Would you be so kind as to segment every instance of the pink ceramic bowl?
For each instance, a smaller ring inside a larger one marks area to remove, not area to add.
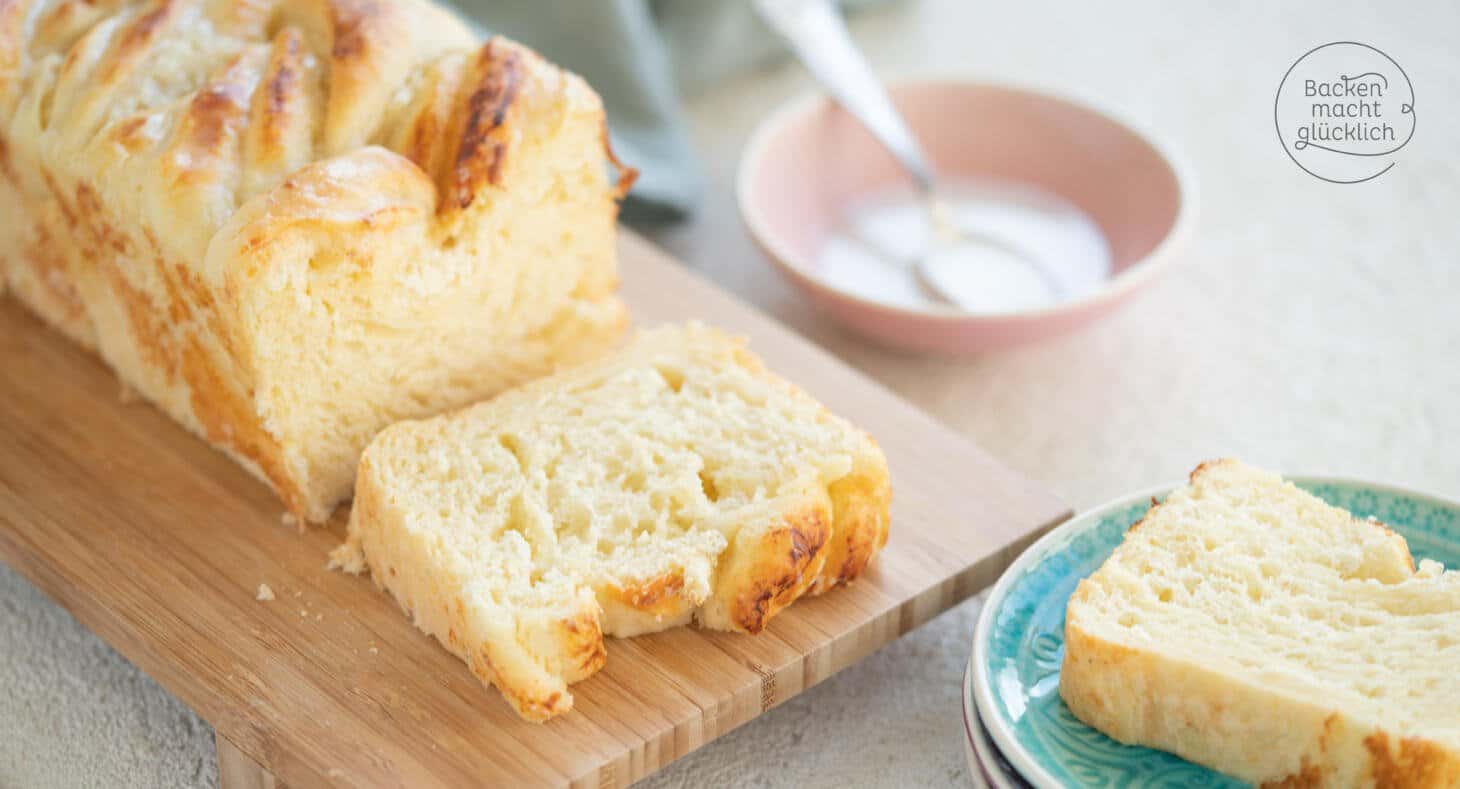
[[[855,331],[886,344],[912,350],[963,353],[999,348],[1067,332],[1112,311],[1162,271],[1188,232],[1194,212],[1194,190],[1186,169],[1156,143],[1105,112],[1046,93],[996,84],[933,80],[895,83],[890,94],[941,174],[1021,182],[1052,192],[1077,206],[1096,223],[1110,245],[1111,277],[1092,293],[1042,309],[996,314],[972,314],[949,307],[906,308],[876,302],[832,287],[813,273],[816,251],[852,199],[908,181],[892,157],[847,114],[819,95],[791,104],[762,123],[748,143],[738,171],[738,203],[749,232],[775,265],[823,311]]]

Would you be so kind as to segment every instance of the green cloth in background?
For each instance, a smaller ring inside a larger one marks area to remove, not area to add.
[[[499,33],[528,45],[558,64],[584,76],[605,100],[614,148],[623,162],[640,170],[640,176],[624,206],[623,217],[630,221],[658,221],[682,218],[693,209],[702,186],[679,104],[681,95],[691,95],[729,75],[779,56],[785,51],[777,37],[756,18],[750,0],[453,0],[454,4],[485,31]]]

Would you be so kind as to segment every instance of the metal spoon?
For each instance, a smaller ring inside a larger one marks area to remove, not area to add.
[[[962,293],[945,276],[951,268],[966,265],[999,265],[1019,267],[1041,280],[1052,299],[1062,295],[1064,284],[1028,252],[999,238],[969,230],[956,222],[950,207],[939,195],[936,175],[927,157],[852,39],[831,0],[755,0],[754,6],[768,26],[783,37],[806,68],[840,106],[853,116],[891,153],[913,179],[927,206],[931,236],[929,252],[912,263],[915,275],[922,289],[941,303],[962,307],[969,307],[970,294]]]

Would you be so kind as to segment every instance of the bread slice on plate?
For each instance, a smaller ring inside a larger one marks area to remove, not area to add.
[[[1416,569],[1404,539],[1377,521],[1359,519],[1265,472],[1226,459],[1199,466],[1186,485],[1150,511],[1095,574],[1081,582],[1068,604],[1060,694],[1076,717],[1120,741],[1163,749],[1262,787],[1460,787],[1460,574],[1426,560]]]
[[[535,382],[452,415],[398,424],[380,433],[362,456],[347,543],[334,554],[337,563],[354,572],[368,567],[375,582],[391,592],[418,625],[466,661],[481,680],[496,686],[522,717],[538,721],[565,712],[573,702],[566,685],[595,673],[605,661],[603,636],[633,636],[693,621],[710,628],[756,634],[779,611],[803,595],[819,594],[859,576],[888,538],[890,487],[884,456],[871,439],[768,370],[739,342],[713,329],[691,324],[648,331],[617,355]]]

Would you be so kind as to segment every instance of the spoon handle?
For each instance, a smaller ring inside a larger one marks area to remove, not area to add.
[[[811,74],[845,110],[858,119],[907,170],[926,194],[933,195],[935,183],[934,173],[921,147],[894,106],[880,82],[851,38],[844,23],[830,0],[755,0],[754,6],[769,26],[784,38]]]

